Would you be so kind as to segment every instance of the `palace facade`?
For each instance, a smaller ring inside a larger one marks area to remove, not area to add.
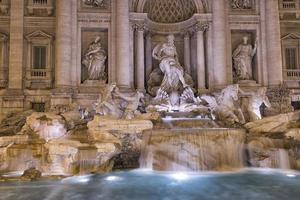
[[[186,73],[191,76],[194,88],[200,93],[212,91],[222,88],[230,84],[237,83],[252,88],[264,86],[270,88],[285,84],[291,91],[291,100],[296,109],[300,104],[300,0],[56,0],[0,0],[0,113],[6,113],[30,109],[41,111],[49,110],[53,106],[76,104],[87,106],[91,105],[99,96],[105,84],[114,82],[124,91],[140,90],[148,93],[155,80],[154,72],[159,66],[158,61],[154,59],[152,53],[155,46],[162,42],[166,42],[166,35],[174,35],[179,61]],[[251,71],[249,77],[240,79],[239,70],[235,63],[236,59],[234,53],[240,45],[248,46],[252,53],[250,61]],[[247,41],[242,40],[246,37]]]

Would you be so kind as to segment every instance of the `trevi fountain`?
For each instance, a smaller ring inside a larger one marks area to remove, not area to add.
[[[300,1],[295,0],[70,0],[0,1],[0,87],[0,200],[98,199],[111,200],[205,200],[222,199],[226,200],[255,199],[300,199],[300,86],[300,68],[298,60],[300,35],[288,32],[300,30],[298,21]]]

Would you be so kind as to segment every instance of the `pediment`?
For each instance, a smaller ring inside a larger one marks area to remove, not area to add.
[[[281,40],[300,40],[300,34],[294,33],[290,33],[286,35],[281,38]]]
[[[35,31],[31,33],[26,36],[26,39],[30,41],[36,39],[45,39],[52,40],[53,38],[53,36],[43,31],[39,30],[37,31]]]

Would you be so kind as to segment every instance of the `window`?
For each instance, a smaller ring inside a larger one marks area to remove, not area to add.
[[[33,68],[36,69],[46,69],[46,48],[48,47],[42,46],[34,46],[33,49]]]
[[[292,69],[290,70],[297,69],[297,48],[293,47],[289,47],[285,49],[285,55],[286,65],[286,69]]]
[[[33,110],[37,112],[45,112],[45,103],[32,103],[32,107],[31,105],[32,109]]]

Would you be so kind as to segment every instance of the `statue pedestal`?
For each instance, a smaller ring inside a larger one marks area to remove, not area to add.
[[[85,80],[83,83],[83,85],[89,87],[93,87],[102,86],[106,84],[106,80]]]
[[[237,82],[239,83],[238,84],[241,89],[245,89],[247,91],[253,91],[253,90],[255,91],[260,87],[262,86],[260,84],[256,84],[258,83],[254,80],[241,80]]]

